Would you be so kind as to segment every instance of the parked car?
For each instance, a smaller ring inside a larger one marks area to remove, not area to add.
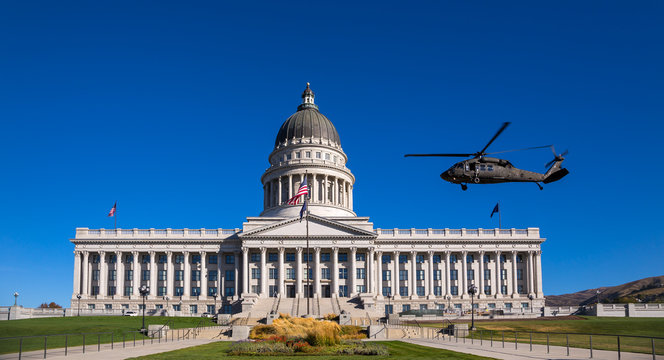
[[[126,316],[138,316],[138,313],[135,311],[125,311],[123,315]]]
[[[214,314],[207,312],[203,312],[201,316],[203,317],[210,318],[214,318],[215,316]]]

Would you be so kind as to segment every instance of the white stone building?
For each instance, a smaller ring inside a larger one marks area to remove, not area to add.
[[[269,158],[270,166],[263,175],[264,208],[259,217],[249,217],[240,229],[76,229],[74,274],[72,308],[76,308],[79,294],[82,308],[116,312],[125,309],[138,310],[143,302],[138,289],[145,284],[151,289],[146,299],[146,310],[152,314],[189,315],[216,311],[235,314],[252,312],[258,318],[273,310],[299,315],[307,313],[318,315],[344,310],[357,316],[377,317],[391,310],[395,312],[411,309],[470,309],[469,285],[475,285],[479,291],[474,301],[479,309],[503,309],[509,312],[532,312],[544,305],[541,268],[541,239],[538,228],[516,229],[376,229],[367,217],[359,217],[353,211],[353,185],[356,179],[346,165],[348,158],[341,148],[339,135],[330,120],[320,113],[314,102],[314,94],[307,85],[297,112],[282,124]],[[306,175],[311,191],[308,226],[309,253],[307,257],[306,221],[299,220],[300,205],[288,205],[286,201],[296,193]],[[309,258],[309,281],[307,281],[307,258]]]

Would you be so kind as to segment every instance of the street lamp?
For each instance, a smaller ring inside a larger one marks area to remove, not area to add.
[[[82,297],[80,293],[76,295],[76,297],[78,300],[77,316],[81,317],[80,316],[80,301],[81,297]]]
[[[17,306],[17,299],[19,295],[19,294],[20,293],[16,292],[13,294],[15,298],[15,302],[14,306]]]
[[[451,312],[451,297],[452,299],[451,295],[446,295],[446,297],[448,301],[448,312]]]
[[[533,313],[534,312],[533,307],[533,301],[534,297],[531,293],[528,297],[530,300],[531,313]]]
[[[386,310],[387,324],[389,324],[389,319],[390,311],[392,310],[391,299],[391,290],[390,290],[387,295],[388,299],[388,306]]]
[[[217,297],[218,296],[215,292],[213,295],[214,301],[214,315],[218,314],[217,313],[217,309],[216,305]]]
[[[143,300],[143,305],[142,324],[142,328],[140,329],[141,333],[146,334],[147,334],[147,331],[145,327],[145,300],[150,290],[149,286],[143,285],[139,288],[140,295],[142,296]]]
[[[597,303],[599,306],[600,300],[600,295],[601,291],[598,289],[599,290],[596,290]]]
[[[475,330],[474,323],[474,296],[477,292],[477,288],[476,286],[471,284],[468,289],[468,292],[471,296],[471,329],[469,330]]]

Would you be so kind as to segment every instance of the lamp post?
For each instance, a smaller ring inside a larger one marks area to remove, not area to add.
[[[217,296],[216,292],[214,295],[213,293],[214,303],[214,310],[213,314],[215,315],[217,314],[217,310],[216,303],[218,294]]]
[[[167,296],[164,296],[164,298],[167,304],[166,309],[166,315],[169,316],[169,306],[168,301],[171,299]]]
[[[531,293],[528,297],[530,299],[530,303],[531,313],[535,312],[534,311],[533,306],[533,301],[534,297]]]
[[[447,295],[446,297],[448,301],[448,309],[447,307],[448,312],[451,312],[451,295]]]
[[[390,312],[392,308],[391,301],[391,290],[390,290],[387,295],[388,299],[388,306],[386,310],[387,324],[389,324],[389,318]]]
[[[147,331],[145,327],[145,300],[148,294],[150,289],[149,286],[143,285],[139,288],[140,295],[141,295],[143,299],[143,303],[142,324],[142,328],[140,329],[141,333],[146,334],[147,334]]]
[[[80,293],[76,295],[76,297],[78,300],[77,312],[77,316],[81,317],[80,316],[80,301],[81,297],[82,297]]]
[[[599,306],[600,300],[600,295],[601,291],[598,289],[599,290],[596,290],[597,303]]]
[[[477,291],[477,287],[476,286],[471,284],[468,289],[468,292],[471,296],[471,329],[469,330],[475,330],[474,323],[474,295],[475,295]]]
[[[20,293],[16,292],[13,294],[15,298],[15,301],[14,306],[17,306],[17,299],[19,295],[19,294]]]

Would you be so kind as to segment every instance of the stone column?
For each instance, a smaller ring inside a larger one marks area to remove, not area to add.
[[[124,264],[122,260],[122,252],[120,251],[115,252],[116,260],[116,278],[115,282],[116,286],[116,296],[124,296]]]
[[[530,295],[534,295],[535,291],[534,284],[534,271],[533,256],[533,252],[529,250],[528,255],[528,294]]]
[[[539,298],[543,297],[542,271],[541,264],[541,251],[537,251],[535,254],[536,264],[537,288],[536,286],[536,297]]]
[[[232,253],[234,254],[234,279],[235,296],[239,297],[241,293],[240,290],[240,278],[241,274],[240,267],[240,252],[235,251],[237,252]],[[241,291],[246,292],[245,288],[244,287]]]
[[[139,290],[141,281],[141,273],[140,268],[139,257],[140,253],[137,251],[132,251],[133,261],[133,265],[132,269],[133,275],[133,284],[132,282],[133,287],[132,294],[134,299],[140,299],[140,294]]]
[[[349,293],[350,297],[354,297],[357,293],[356,288],[356,272],[357,267],[356,260],[356,254],[357,248],[355,247],[351,247],[351,267],[349,277],[350,283],[349,287],[350,287]]]
[[[501,298],[502,296],[501,290],[502,286],[502,281],[501,277],[502,277],[500,265],[501,261],[501,251],[497,251],[495,257],[496,255],[495,262],[496,260],[495,266],[495,270],[496,272],[494,281],[496,289],[494,293],[496,298]]]
[[[445,273],[444,277],[446,285],[445,290],[445,295],[447,296],[451,296],[451,264],[450,257],[451,253],[447,250],[445,253]]]
[[[397,251],[395,251],[393,256],[393,269],[392,280],[393,284],[392,289],[392,294],[396,300],[397,299],[400,298],[399,289],[399,257],[400,253]]]
[[[87,251],[83,251],[82,275],[82,294],[86,296],[90,294],[89,288],[90,290],[89,271],[89,252]]]
[[[268,297],[273,294],[269,294],[269,289],[267,285],[268,283],[268,279],[266,259],[266,249],[267,248],[263,247],[260,249],[261,253],[261,265],[260,269],[261,273],[260,284],[260,297]]]
[[[328,175],[325,175],[324,179],[323,190],[324,191],[323,196],[323,203],[326,204],[329,202],[328,199],[328,190],[327,190],[329,185],[328,180]]]
[[[353,193],[352,189],[353,187],[351,184],[349,187],[349,196],[350,198],[349,209],[353,210]]]
[[[186,251],[184,252],[183,253],[184,259],[183,288],[184,286],[183,292],[183,296],[187,299],[188,299],[191,293],[191,265],[189,253],[190,252]]]
[[[331,292],[333,297],[338,295],[339,274],[338,253],[338,247],[334,247],[333,250],[333,267],[331,276],[332,278],[332,287]]]
[[[433,260],[434,252],[429,250],[428,255],[428,275],[427,273],[428,279],[427,283],[428,285],[427,294],[430,299],[435,298],[434,289],[434,269]]]
[[[284,263],[284,258],[285,250],[283,247],[279,248],[279,262],[278,267],[279,265],[278,273],[279,271],[278,278],[278,284],[279,282],[278,289],[279,293],[283,299],[284,298],[288,296],[286,296],[285,285],[285,279],[286,277]]]
[[[378,297],[382,297],[383,291],[382,293],[383,284],[384,284],[382,275],[383,271],[382,266],[382,255],[383,255],[382,251],[378,251],[376,252],[377,262],[377,282],[378,286],[377,291],[377,295]]]
[[[167,260],[166,269],[167,273],[166,284],[167,289],[166,290],[166,295],[172,299],[174,292],[174,270],[173,259],[172,257],[174,252],[170,251],[166,251]]]
[[[282,182],[281,177],[279,177],[277,178],[278,182],[278,187],[277,202],[276,206],[277,206],[281,205],[283,201],[282,196],[283,191],[282,190]],[[245,289],[243,289],[243,292],[247,293],[249,292]]]
[[[293,195],[293,183],[292,174],[289,174],[288,177],[288,199],[290,199]]]
[[[106,260],[106,253],[100,250],[99,255],[100,260],[98,286],[99,284],[99,295],[103,298],[107,293],[107,288],[108,268]]]
[[[206,299],[207,295],[208,280],[207,273],[207,261],[206,257],[207,253],[204,251],[200,251],[199,253],[201,258],[201,262],[200,283],[200,295],[202,299]]]
[[[512,289],[511,294],[512,298],[516,297],[517,291],[517,282],[518,284],[517,277],[517,252],[513,250],[512,255]]]
[[[462,298],[466,298],[468,294],[467,289],[468,285],[467,272],[467,252],[463,251],[461,255],[462,270],[461,279],[461,285],[462,289],[461,290]]]
[[[249,249],[243,246],[242,251],[242,269],[243,267],[242,275],[243,285],[242,289],[243,293],[242,292],[243,296],[250,293],[249,283],[250,271],[249,266],[248,251]],[[236,263],[237,261],[239,259],[236,259]]]
[[[158,272],[156,260],[156,253],[155,251],[151,251],[149,252],[150,260],[150,275],[149,286],[150,288],[149,295],[153,297],[158,293],[157,290],[157,284]]]
[[[417,252],[413,251],[411,251],[411,269],[409,279],[409,294],[411,298],[415,298],[417,296],[416,293],[415,289],[416,285],[416,258]]]
[[[74,296],[81,293],[81,252],[77,250],[75,252],[74,250],[75,260],[73,285],[73,292]]]
[[[297,247],[296,250],[296,297],[303,297],[303,287],[302,289],[303,282],[303,278],[302,255],[302,251],[303,251],[302,247]]]
[[[366,259],[365,264],[366,262],[366,279],[367,289],[368,293],[375,295],[375,292],[373,284],[376,281],[372,279],[373,267],[372,263],[373,263],[374,252],[374,248],[369,248]]]
[[[321,251],[320,247],[314,247],[314,267],[313,271],[314,283],[314,297],[321,297],[321,284],[320,273],[321,275],[320,266],[320,255]]]
[[[479,286],[479,292],[478,299],[483,297],[485,294],[484,289],[484,285],[486,280],[484,277],[484,251],[480,251],[479,254],[479,273],[478,277],[479,283],[478,288]]]
[[[217,294],[218,298],[223,296],[223,292],[225,285],[225,278],[222,273],[222,262],[223,254],[220,250],[217,254]]]

